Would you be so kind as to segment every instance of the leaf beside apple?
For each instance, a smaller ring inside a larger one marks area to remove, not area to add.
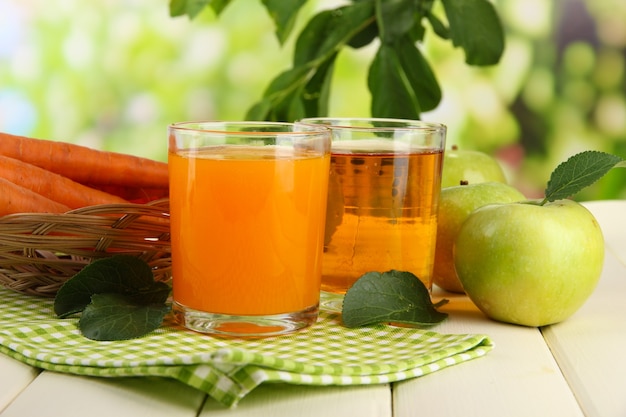
[[[602,270],[604,258],[604,240],[596,219],[584,206],[568,198],[595,182],[613,168],[626,166],[624,160],[617,156],[595,151],[586,151],[573,156],[556,168],[550,178],[543,200],[528,200],[523,202],[487,205],[477,209],[469,215],[459,230],[454,247],[454,263],[458,277],[469,297],[486,316],[499,321],[529,326],[542,326],[557,323],[568,318],[581,307],[594,290]]]

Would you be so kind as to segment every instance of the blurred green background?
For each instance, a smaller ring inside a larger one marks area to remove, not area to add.
[[[235,0],[218,18],[208,9],[195,20],[169,17],[168,0],[111,0],[95,2],[76,0],[1,0],[0,5],[0,131],[68,142],[166,160],[166,127],[170,122],[205,119],[238,120],[261,96],[263,90],[276,74],[289,66],[293,39],[281,48],[275,37],[273,25],[259,0]],[[541,195],[551,171],[570,155],[588,149],[610,152],[626,158],[626,3],[622,0],[498,0],[494,1],[507,33],[505,55],[496,67],[478,68],[465,66],[463,52],[432,36],[424,48],[442,87],[444,99],[436,110],[423,114],[423,119],[449,125],[448,145],[481,150],[497,156],[505,166],[510,180],[529,197]],[[374,50],[368,49],[341,53],[333,83],[331,114],[337,116],[369,116],[369,99],[365,75]],[[576,196],[578,200],[626,198],[626,170],[615,169],[593,186]],[[339,0],[310,0],[298,19],[301,26],[318,9],[338,6]]]

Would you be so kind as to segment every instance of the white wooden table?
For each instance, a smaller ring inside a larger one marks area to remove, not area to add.
[[[0,414],[4,417],[61,416],[65,417],[130,416],[170,417],[183,416],[324,416],[423,416],[538,417],[581,416],[626,417],[626,200],[586,203],[599,221],[605,234],[607,254],[602,278],[594,294],[574,316],[560,324],[541,329],[529,328],[499,323],[486,319],[466,297],[444,294],[450,301],[445,310],[451,314],[448,320],[435,329],[440,332],[486,333],[496,342],[496,348],[484,357],[448,368],[427,376],[390,385],[354,387],[304,387],[285,385],[267,385],[257,388],[234,409],[227,409],[200,392],[172,380],[141,378],[99,379],[40,371],[0,354]]]

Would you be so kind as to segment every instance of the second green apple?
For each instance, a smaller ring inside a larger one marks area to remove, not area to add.
[[[462,182],[469,184],[488,182],[496,182],[507,183],[506,177],[501,165],[495,158],[488,154],[480,151],[462,149],[455,146],[445,152],[444,157],[442,176],[442,188],[461,185]]]
[[[436,242],[435,261],[433,275],[433,282],[440,287],[451,292],[463,293],[464,291],[455,269],[453,255],[453,247],[461,226],[471,213],[478,208],[488,204],[517,202],[525,199],[524,195],[514,187],[500,182],[486,182],[477,184],[461,185],[442,189],[440,197],[438,216],[438,225]]]

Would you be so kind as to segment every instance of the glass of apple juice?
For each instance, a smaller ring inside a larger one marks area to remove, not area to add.
[[[332,131],[331,168],[324,243],[322,279],[323,305],[332,310],[339,310],[343,295],[360,276],[370,271],[385,272],[391,270],[408,271],[417,276],[430,291],[431,287],[436,235],[438,202],[441,185],[442,162],[447,128],[441,124],[412,120],[371,118],[310,118],[299,121],[306,124],[328,126]]]
[[[319,307],[321,268],[330,156],[330,132],[326,127],[288,123],[258,122],[207,122],[177,122],[169,126],[168,160],[170,173],[170,212],[173,278],[173,312],[178,321],[187,328],[204,333],[229,337],[259,337],[286,334],[309,326],[316,321]]]

